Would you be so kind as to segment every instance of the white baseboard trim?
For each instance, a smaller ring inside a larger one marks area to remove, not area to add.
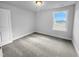
[[[35,32],[38,33],[48,35],[50,36],[59,38],[67,40],[71,40],[71,38],[67,38],[58,36],[56,36],[49,34],[41,32]]]
[[[30,32],[32,33],[28,33],[17,37],[12,39],[12,40],[4,42],[1,43],[0,46],[1,47],[8,44],[12,43],[13,41],[23,37],[31,34],[35,32]]]
[[[35,32],[30,32],[32,33],[28,33],[17,37],[13,38],[13,40],[16,40],[23,37],[31,34]]]
[[[35,32],[31,32],[26,34],[13,38],[13,40],[16,40],[23,37],[31,34]]]
[[[76,43],[75,43],[72,41],[74,47],[76,51],[78,58],[79,56],[79,49],[77,47]]]
[[[9,44],[13,42],[13,40],[9,40],[11,41],[2,42],[0,46],[1,47],[5,45]]]

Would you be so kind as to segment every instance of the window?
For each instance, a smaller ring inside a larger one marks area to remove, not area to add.
[[[67,31],[67,22],[68,16],[67,18],[68,14],[68,11],[57,11],[53,13],[53,30],[66,31]]]

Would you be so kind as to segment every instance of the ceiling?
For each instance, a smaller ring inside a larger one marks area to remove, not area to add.
[[[37,11],[49,9],[60,7],[61,7],[74,4],[75,3],[77,2],[74,1],[44,1],[44,5],[43,6],[39,8],[40,7],[36,7],[36,4],[35,6],[34,1],[3,1],[6,3],[14,5],[19,7],[33,11]]]

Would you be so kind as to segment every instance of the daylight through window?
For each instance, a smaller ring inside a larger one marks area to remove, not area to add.
[[[67,22],[68,16],[67,18],[68,14],[68,11],[57,11],[53,13],[53,30],[63,31],[67,31]]]

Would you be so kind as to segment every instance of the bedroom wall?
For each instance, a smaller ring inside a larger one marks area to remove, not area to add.
[[[73,15],[74,11],[74,5],[69,5],[71,6],[67,6],[53,9],[46,10],[42,10],[38,12],[37,13],[37,18],[36,22],[37,20],[36,31],[37,32],[49,35],[62,38],[70,40],[72,40],[72,33],[73,29],[72,31],[73,27],[74,13]],[[69,14],[68,19],[69,22],[67,23],[68,25],[68,31],[66,32],[53,30],[53,23],[52,19],[53,21],[52,13],[57,10],[67,10],[65,9],[69,10]]]
[[[78,54],[79,57],[79,2],[77,2],[75,8],[75,17],[74,21],[73,34],[73,43],[76,50]]]
[[[13,40],[14,40],[29,34],[34,32],[34,27],[35,13],[32,11],[31,11],[19,8],[19,7],[12,5],[0,2],[0,8],[3,9],[7,9],[11,11],[11,20],[12,26]]]

